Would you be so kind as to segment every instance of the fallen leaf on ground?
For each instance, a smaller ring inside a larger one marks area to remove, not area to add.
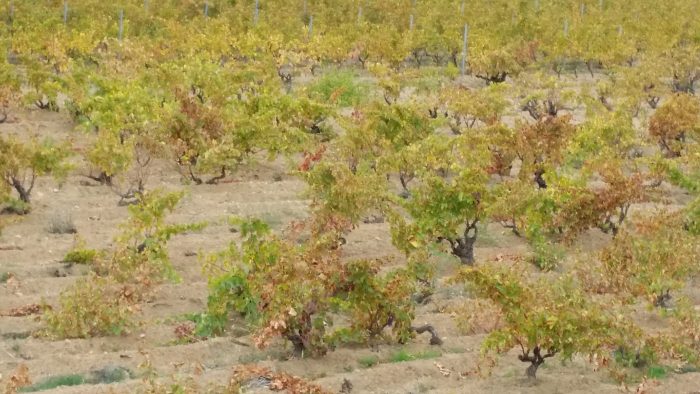
[[[0,316],[15,317],[23,317],[41,313],[42,309],[40,304],[29,304],[23,306],[11,309],[9,312],[0,314]]]
[[[441,374],[446,377],[450,376],[452,372],[451,370],[445,367],[441,364],[437,362],[434,362],[434,364],[438,369]]]

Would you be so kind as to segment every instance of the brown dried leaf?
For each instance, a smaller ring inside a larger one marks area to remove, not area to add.
[[[239,365],[234,368],[232,377],[230,381],[229,388],[234,388],[239,387],[246,382],[255,379],[264,378],[270,381],[268,388],[273,391],[280,391],[285,390],[291,394],[330,394],[331,392],[319,386],[309,382],[301,378],[284,373],[273,373],[270,369],[254,365]]]
[[[175,327],[174,332],[178,340],[185,340],[189,342],[196,340],[194,333],[195,327],[194,323],[190,322],[185,322],[180,324]]]
[[[31,380],[29,376],[29,370],[26,364],[22,364],[17,367],[14,373],[10,376],[9,380],[5,387],[5,394],[13,394],[17,392],[21,388],[26,386],[31,385]]]
[[[451,370],[445,367],[441,364],[437,362],[434,362],[434,364],[438,369],[441,374],[446,377],[450,376],[452,372]]]
[[[0,316],[15,317],[23,317],[41,313],[42,309],[41,305],[37,304],[29,304],[23,306],[11,309],[9,312],[0,314]]]

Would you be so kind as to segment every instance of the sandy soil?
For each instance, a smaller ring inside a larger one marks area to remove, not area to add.
[[[345,378],[351,382],[355,393],[618,393],[622,389],[604,372],[595,372],[592,364],[578,358],[564,364],[555,358],[542,367],[536,383],[524,377],[525,365],[517,360],[515,353],[503,355],[490,376],[460,376],[460,372],[473,369],[479,363],[479,348],[484,335],[463,335],[458,328],[453,310],[470,297],[459,287],[442,287],[430,303],[418,308],[416,323],[431,323],[444,339],[444,345],[438,348],[428,345],[428,337],[419,337],[406,346],[381,346],[374,350],[363,348],[341,348],[322,359],[289,359],[287,351],[279,345],[262,352],[244,344],[251,344],[249,336],[217,338],[192,344],[176,344],[174,330],[178,316],[205,308],[207,290],[198,259],[192,252],[217,250],[233,237],[225,224],[210,226],[200,233],[178,236],[171,244],[170,251],[174,265],[183,278],[182,283],[161,285],[149,303],[143,305],[138,327],[125,336],[76,340],[50,341],[28,335],[42,324],[37,317],[0,317],[0,374],[6,379],[19,364],[26,364],[34,382],[53,376],[122,367],[135,373],[131,379],[109,385],[84,385],[54,389],[53,393],[76,393],[137,392],[143,389],[140,366],[148,359],[164,381],[195,376],[202,389],[209,384],[226,384],[232,367],[241,363],[256,363],[307,378],[333,391],[339,391]],[[4,228],[0,240],[0,272],[12,272],[16,279],[0,286],[0,312],[32,303],[55,303],[59,294],[85,271],[58,262],[74,243],[74,235],[51,235],[46,229],[52,219],[60,215],[69,216],[88,245],[95,248],[107,247],[126,215],[126,208],[117,206],[118,197],[106,187],[87,185],[84,177],[74,174],[61,187],[48,179],[40,179],[34,192],[33,213]],[[304,217],[308,203],[303,197],[304,183],[284,174],[281,181],[273,181],[273,174],[284,173],[284,163],[261,164],[238,174],[233,182],[214,186],[183,186],[177,173],[166,166],[160,166],[151,176],[148,188],[186,189],[188,194],[171,219],[178,222],[216,221],[231,215],[258,215],[280,229],[287,221]],[[25,111],[17,114],[13,122],[0,125],[0,133],[26,136],[34,133],[59,139],[81,137],[64,115],[38,111]],[[386,224],[365,224],[348,239],[347,255],[371,257],[394,254]],[[477,258],[520,253],[527,249],[519,240],[496,226],[490,226],[477,244]],[[700,372],[671,375],[649,386],[647,393],[690,393],[700,391]],[[435,357],[396,363],[389,362],[391,355],[403,349],[412,354],[432,352]],[[591,232],[574,247],[583,250],[599,247],[606,242],[606,236]],[[459,267],[447,257],[439,266],[439,273],[446,278]],[[374,356],[380,361],[367,369],[359,361]],[[449,377],[442,375],[439,366],[450,371]],[[253,388],[252,392],[267,391]]]

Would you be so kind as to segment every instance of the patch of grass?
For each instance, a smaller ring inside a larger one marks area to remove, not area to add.
[[[135,374],[127,368],[116,366],[109,366],[92,372],[90,378],[86,382],[93,384],[109,384],[123,381],[135,377]]]
[[[9,214],[24,215],[28,214],[31,210],[29,203],[26,203],[18,199],[11,198],[6,201],[7,205],[4,207],[0,213],[5,214]]]
[[[667,377],[668,373],[667,369],[663,366],[658,365],[654,365],[649,367],[647,372],[647,376],[652,379],[661,379]]]
[[[90,264],[95,262],[98,256],[98,251],[91,249],[73,249],[67,253],[64,257],[62,261],[65,263],[84,264]]]
[[[183,314],[178,314],[167,317],[161,319],[157,319],[154,321],[158,324],[164,324],[168,325],[186,322],[190,321],[196,323],[199,314],[195,313],[181,313]]]
[[[357,77],[354,73],[347,71],[332,71],[325,74],[310,87],[310,92],[318,99],[324,102],[334,103],[342,107],[347,107],[360,104],[368,96],[368,85],[358,82]]]
[[[439,357],[443,354],[439,351],[435,350],[430,350],[422,352],[416,353],[411,353],[405,350],[406,349],[402,349],[397,352],[392,354],[389,358],[389,362],[395,363],[400,362],[404,362],[408,361],[430,359]]]
[[[19,392],[35,392],[54,389],[58,387],[67,386],[75,386],[84,384],[85,380],[83,376],[76,374],[72,374],[70,375],[63,375],[50,377],[30,386],[22,387],[24,388],[19,389]]]
[[[431,385],[423,384],[425,383],[421,383],[417,385],[416,390],[419,393],[426,393],[430,391],[435,389],[435,386]]]
[[[414,359],[413,355],[407,352],[407,351],[403,349],[393,354],[389,357],[389,361],[393,363],[397,362],[401,362],[410,361]]]
[[[87,248],[85,240],[79,237],[76,237],[74,244],[72,248],[63,258],[62,262],[66,263],[81,264],[90,264],[96,262],[102,252],[94,249]]]
[[[86,384],[109,384],[124,381],[124,380],[134,378],[136,375],[126,368],[117,366],[109,366],[104,368],[91,372],[90,376],[86,378],[85,376],[78,374],[61,375],[49,377],[32,385],[21,388],[18,392],[36,392],[55,389],[59,387],[76,386]]]
[[[0,283],[4,284],[5,283],[12,277],[15,276],[10,272],[4,272],[0,273]]]
[[[464,348],[455,347],[445,348],[445,353],[452,354],[461,354],[466,353],[466,349]]]
[[[25,339],[31,336],[31,331],[26,331],[24,332],[13,332],[3,333],[0,337],[3,339],[10,340]]]
[[[541,234],[537,233],[531,237],[531,242],[533,249],[533,254],[530,259],[531,262],[541,270],[546,272],[555,269],[564,256],[564,251],[562,247],[554,244],[545,239]]]
[[[371,356],[362,357],[358,359],[358,364],[364,368],[370,368],[374,366],[379,363],[379,359],[378,357],[374,355],[369,355]]]
[[[697,367],[691,364],[686,364],[676,369],[674,372],[679,374],[688,373],[693,373],[700,372],[700,368]]]
[[[60,235],[67,234],[77,234],[77,229],[71,217],[65,216],[55,216],[50,219],[47,231],[51,234],[56,234]]]
[[[417,359],[428,359],[437,358],[441,356],[442,356],[442,352],[437,350],[429,350],[427,351],[421,352],[416,354],[415,357]]]

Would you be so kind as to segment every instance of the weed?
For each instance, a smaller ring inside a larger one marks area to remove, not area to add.
[[[0,213],[4,214],[27,215],[31,210],[30,204],[15,198],[11,198],[6,200],[6,205]]]
[[[400,362],[411,361],[415,359],[413,355],[407,352],[407,351],[403,349],[391,355],[389,360],[393,363]]]
[[[647,372],[646,376],[651,379],[661,379],[667,377],[667,370],[664,366],[658,365],[654,365],[650,366]]]
[[[541,234],[533,230],[530,241],[533,249],[533,254],[530,259],[533,264],[543,271],[550,271],[556,268],[563,257],[564,252],[560,245],[556,245],[544,238],[545,237]]]
[[[10,272],[3,272],[1,273],[0,274],[0,283],[4,284],[5,283],[11,278],[15,275]]]
[[[63,258],[62,262],[66,263],[81,264],[89,264],[95,262],[98,256],[98,251],[91,249],[86,249],[78,248],[70,251]]]
[[[371,355],[370,356],[362,357],[358,359],[358,364],[364,368],[370,368],[374,366],[379,363],[379,359],[377,356]]]
[[[62,375],[50,377],[43,380],[33,385],[24,387],[18,390],[20,392],[35,392],[54,389],[59,387],[68,386],[75,386],[80,385],[85,383],[85,379],[81,375],[75,374],[69,375]]]
[[[93,384],[109,384],[123,381],[135,377],[135,374],[127,368],[116,366],[108,366],[101,369],[97,370],[91,372],[91,377],[85,381]]]
[[[430,391],[435,389],[435,386],[431,385],[423,384],[425,383],[421,383],[416,386],[416,392],[421,393],[425,393],[430,392]]]
[[[388,360],[393,363],[410,361],[417,360],[422,360],[436,358],[441,356],[441,352],[436,350],[430,350],[422,352],[416,353],[410,353],[404,349],[402,349],[397,352],[392,354]]]
[[[367,95],[368,87],[364,84],[358,82],[357,77],[354,73],[346,71],[334,71],[326,74],[311,86],[310,91],[322,101],[327,102],[333,102],[342,107],[346,107],[356,105],[362,102]]]
[[[445,349],[444,349],[446,354],[464,354],[467,350],[468,349],[457,347],[450,347]]]
[[[67,234],[77,234],[77,228],[73,222],[71,217],[63,216],[55,216],[50,219],[49,224],[47,230],[50,234],[56,234],[60,235]]]
[[[700,372],[700,369],[696,366],[690,364],[686,364],[681,366],[674,370],[674,372],[678,374],[691,373],[695,373]]]
[[[174,332],[176,338],[176,342],[181,344],[184,343],[191,343],[195,342],[199,339],[194,333],[196,326],[193,322],[188,321],[179,324],[175,327]]]
[[[7,340],[11,340],[24,339],[28,338],[32,335],[30,331],[25,331],[23,332],[12,332],[4,333],[0,335],[0,338]]]

